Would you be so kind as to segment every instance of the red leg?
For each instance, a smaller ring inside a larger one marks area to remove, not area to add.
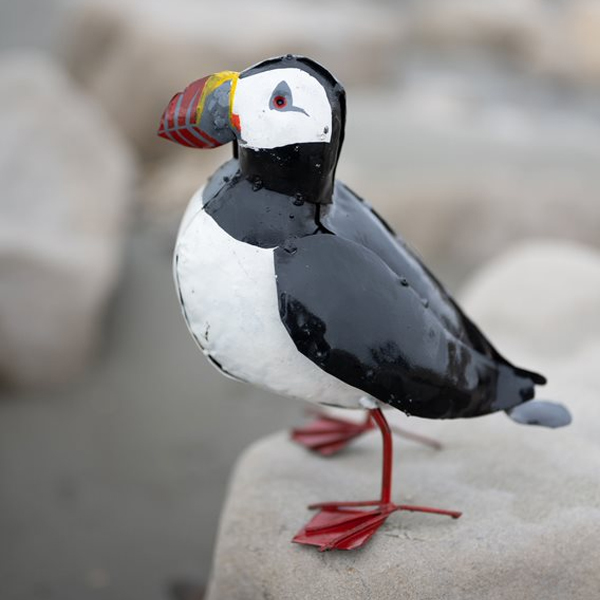
[[[291,436],[293,440],[311,450],[325,456],[331,456],[342,450],[353,440],[368,431],[375,428],[370,414],[367,415],[366,419],[362,424],[317,412],[317,417],[305,427],[292,429]],[[441,444],[435,440],[394,426],[391,430],[397,435],[428,446],[438,450],[442,448]]]
[[[457,518],[461,517],[461,512],[411,505],[397,505],[391,502],[393,448],[391,431],[382,411],[378,408],[370,411],[371,416],[381,431],[383,440],[383,456],[381,493],[380,500],[360,502],[331,502],[316,504],[308,508],[321,509],[311,520],[292,540],[297,543],[317,546],[320,551],[335,549],[351,550],[361,547],[368,541],[391,514],[397,511],[407,511],[433,513]],[[359,507],[374,506],[372,510],[360,510]]]

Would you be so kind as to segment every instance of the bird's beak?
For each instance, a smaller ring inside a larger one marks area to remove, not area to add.
[[[169,103],[162,116],[158,132],[159,136],[182,145],[195,148],[213,148],[234,140],[239,130],[239,119],[232,112],[234,94],[239,75],[237,72],[224,71],[200,79],[187,86],[184,91],[176,94]]]

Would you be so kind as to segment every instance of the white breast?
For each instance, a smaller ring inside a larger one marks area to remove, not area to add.
[[[281,322],[278,307],[273,251],[241,242],[228,235],[202,208],[202,189],[192,199],[182,223],[175,250],[175,283],[178,288],[187,325],[200,347],[230,375],[236,378],[271,390],[278,393],[314,402],[357,408],[364,393],[327,374],[299,352]]]

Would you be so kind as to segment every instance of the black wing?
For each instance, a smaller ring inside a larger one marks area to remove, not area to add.
[[[290,241],[275,250],[275,266],[281,319],[299,351],[328,373],[376,398],[410,414],[431,418],[450,418],[474,416],[511,408],[533,397],[533,381],[521,376],[512,369],[475,350],[452,334],[429,306],[427,301],[404,277],[397,274],[375,253],[365,247],[336,235],[317,234]]]
[[[395,273],[406,278],[414,289],[429,302],[429,308],[439,319],[447,330],[464,343],[478,352],[513,369],[522,376],[531,378],[538,386],[547,382],[542,375],[516,367],[503,357],[472,321],[467,317],[442,285],[423,263],[417,255],[391,228],[375,211],[372,207],[341,182],[336,181],[334,203],[321,208],[320,221],[323,229],[342,237],[354,241],[376,253]]]

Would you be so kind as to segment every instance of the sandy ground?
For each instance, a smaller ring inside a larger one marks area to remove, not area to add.
[[[168,598],[170,585],[180,580],[202,583],[209,570],[213,540],[231,466],[241,450],[258,437],[302,420],[304,405],[276,397],[223,378],[203,358],[186,331],[171,281],[170,257],[173,233],[145,231],[132,235],[123,280],[107,324],[107,340],[100,359],[88,376],[70,389],[21,397],[2,396],[0,400],[0,593],[2,600],[49,598],[64,600],[143,598],[149,600]]]

